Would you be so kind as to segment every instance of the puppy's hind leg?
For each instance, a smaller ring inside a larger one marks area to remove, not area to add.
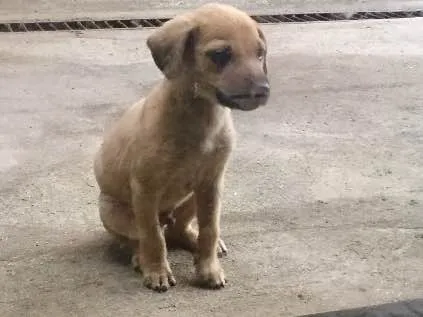
[[[193,195],[180,206],[173,211],[174,223],[169,224],[165,230],[166,244],[171,248],[180,248],[188,251],[194,253],[197,249],[197,244],[198,232],[192,227],[192,223],[197,211],[196,207],[196,203]]]
[[[171,248],[180,248],[196,254],[198,247],[198,231],[193,228],[193,222],[197,214],[197,204],[195,194],[194,194],[180,206],[173,211],[173,217],[175,218],[175,222],[168,225],[165,231],[166,243]],[[221,257],[227,254],[228,250],[223,240],[219,239],[217,250],[218,257]]]
[[[119,244],[121,248],[127,248],[130,250],[132,257],[131,261],[134,268],[136,270],[139,266],[137,258],[138,256],[138,246],[135,222],[135,218],[131,209],[128,205],[120,202],[110,196],[101,193],[99,197],[99,208],[100,218],[105,229]]]

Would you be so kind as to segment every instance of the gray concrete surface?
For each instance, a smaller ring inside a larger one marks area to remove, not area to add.
[[[0,317],[29,316],[236,316],[244,310],[243,316],[291,316],[423,297],[423,79],[423,54],[422,19],[265,26],[270,47],[269,67],[273,91],[269,106],[254,112],[234,114],[239,140],[227,178],[221,232],[231,252],[223,261],[230,283],[223,291],[205,291],[190,286],[193,275],[191,256],[183,251],[171,252],[169,257],[179,284],[167,294],[155,294],[143,288],[139,275],[131,271],[126,256],[116,250],[99,222],[96,204],[97,190],[92,171],[92,157],[100,143],[104,127],[126,107],[143,95],[160,77],[145,46],[145,40],[150,31],[109,31],[0,34]]]
[[[275,14],[282,13],[327,12],[354,12],[362,10],[423,10],[423,0],[315,0],[256,0],[252,1],[242,0],[154,0],[147,1],[141,0],[41,0],[0,0],[0,21],[10,22],[15,21],[46,20],[81,19],[91,18],[96,19],[101,19],[153,17],[171,17],[180,12],[208,2],[222,2],[234,5],[251,13],[271,13]]]

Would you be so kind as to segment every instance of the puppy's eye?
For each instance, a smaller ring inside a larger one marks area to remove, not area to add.
[[[216,50],[212,50],[208,52],[207,51],[207,56],[212,60],[214,64],[220,68],[223,68],[231,61],[232,57],[232,52],[230,47],[225,47]]]
[[[260,61],[264,59],[265,51],[263,48],[259,48],[257,52],[257,57]]]

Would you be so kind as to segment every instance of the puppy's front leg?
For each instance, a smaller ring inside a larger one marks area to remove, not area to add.
[[[198,243],[198,252],[195,259],[197,277],[201,285],[211,288],[217,289],[223,287],[226,283],[223,269],[221,267],[217,254],[217,250],[219,241],[220,225],[221,193],[223,186],[223,174],[219,178],[209,184],[203,184],[198,190],[196,195],[197,199],[198,209],[197,213],[199,230]]]
[[[133,213],[134,211],[139,240],[138,262],[143,273],[144,283],[145,286],[159,292],[167,291],[170,286],[174,286],[176,282],[167,260],[167,253],[165,240],[159,219],[158,200],[157,194],[151,191],[145,190],[141,184],[136,179],[131,182]]]

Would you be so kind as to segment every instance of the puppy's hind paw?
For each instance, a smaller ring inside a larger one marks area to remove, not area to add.
[[[140,272],[141,271],[139,262],[138,257],[135,253],[134,255],[132,255],[131,261],[131,265],[134,270],[138,272]]]
[[[223,240],[221,239],[219,239],[217,250],[217,254],[219,258],[226,256],[228,254],[228,250]]]

